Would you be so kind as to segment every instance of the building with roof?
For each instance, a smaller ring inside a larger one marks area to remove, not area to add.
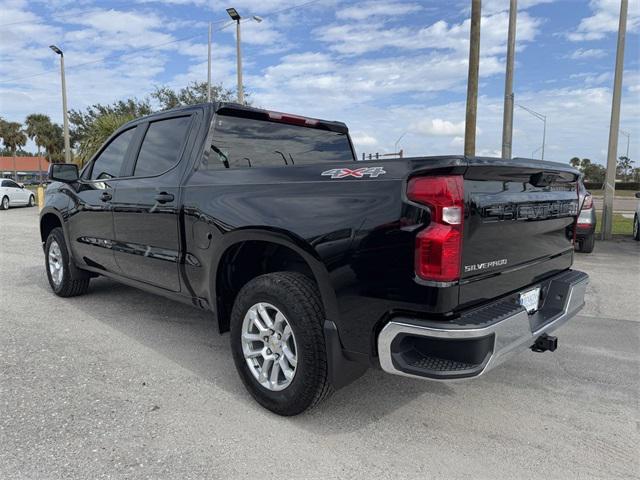
[[[23,182],[43,181],[47,175],[49,164],[48,160],[44,157],[12,156],[0,156],[0,177],[13,179],[19,182]]]

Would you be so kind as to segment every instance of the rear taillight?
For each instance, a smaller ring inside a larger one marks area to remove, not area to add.
[[[593,199],[591,195],[586,195],[582,206],[581,209],[582,210],[587,210],[592,208],[593,204]]]
[[[462,249],[462,231],[464,214],[463,207],[463,179],[461,175],[452,175],[448,176],[439,176],[417,177],[410,180],[408,185],[407,194],[408,198],[413,201],[429,207],[431,212],[431,223],[427,228],[419,232],[416,237],[415,256],[415,270],[417,275],[424,280],[444,282],[454,281],[460,279],[460,269]]]

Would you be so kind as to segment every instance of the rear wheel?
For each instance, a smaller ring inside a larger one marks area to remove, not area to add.
[[[70,297],[84,294],[88,290],[89,282],[89,278],[78,279],[76,280],[72,279],[70,269],[70,261],[63,233],[61,228],[57,227],[50,232],[45,245],[45,260],[47,275],[50,285],[55,294],[62,297]]]
[[[595,245],[595,234],[593,233],[584,238],[581,242],[580,245],[580,251],[584,253],[592,253],[594,249]]]
[[[257,277],[246,284],[239,293],[234,304],[231,320],[231,346],[237,370],[246,388],[261,405],[275,413],[286,416],[296,415],[316,405],[330,394],[332,389],[328,381],[327,360],[323,330],[324,314],[316,284],[303,274],[292,272],[277,272]]]
[[[634,215],[633,232],[633,236],[636,241],[640,241],[640,220],[637,214]]]
[[[0,210],[7,210],[9,207],[9,198],[6,196],[5,195],[2,199],[2,200],[0,203]]]

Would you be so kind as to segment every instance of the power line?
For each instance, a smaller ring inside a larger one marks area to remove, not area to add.
[[[159,47],[175,43],[192,39],[202,35],[205,33],[199,33],[194,35],[165,42],[138,49],[131,50],[124,52],[104,57],[100,59],[67,66],[67,70],[73,68],[84,66],[122,57],[126,55],[152,50]],[[320,1],[321,0],[311,0],[306,2],[296,5],[278,10],[261,16],[263,18],[296,9],[305,7]],[[34,74],[0,81],[0,84],[12,83],[23,80],[45,75],[56,71],[56,69],[50,69]],[[213,31],[220,31],[234,24],[234,22],[230,22]],[[225,19],[211,22],[217,24],[229,21]],[[251,19],[251,15],[242,19],[243,22]],[[75,15],[79,14],[76,11]]]

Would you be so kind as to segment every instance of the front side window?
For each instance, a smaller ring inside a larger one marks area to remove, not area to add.
[[[180,159],[181,152],[187,136],[191,117],[187,116],[151,122],[143,140],[134,171],[134,176],[151,176],[163,173],[170,169],[178,163]]]
[[[91,175],[91,179],[96,180],[101,180],[113,178],[119,176],[127,153],[128,148],[133,138],[135,129],[134,127],[120,134],[105,148],[94,162]]]
[[[13,188],[20,188],[18,184],[11,180],[6,180],[3,182],[3,186]]]
[[[354,161],[353,155],[347,134],[320,129],[274,122],[229,116],[217,115],[215,122],[211,151],[205,168],[245,168],[271,166],[288,166],[341,161]]]

